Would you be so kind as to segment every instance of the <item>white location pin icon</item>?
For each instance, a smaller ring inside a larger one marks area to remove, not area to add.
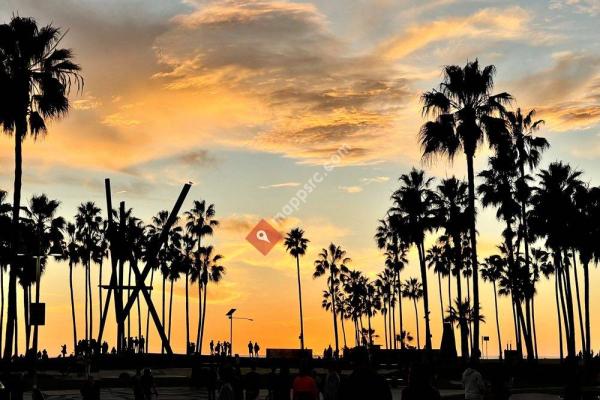
[[[256,233],[256,237],[257,239],[265,242],[270,243],[270,241],[268,237],[266,232],[263,230],[258,230]]]

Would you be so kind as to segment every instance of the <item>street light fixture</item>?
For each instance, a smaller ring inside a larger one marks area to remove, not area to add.
[[[234,354],[233,349],[233,321],[234,319],[239,320],[245,320],[253,322],[254,321],[252,318],[242,317],[235,317],[233,316],[237,309],[233,308],[232,307],[225,315],[229,318],[230,322],[230,342],[229,340],[232,355]]]

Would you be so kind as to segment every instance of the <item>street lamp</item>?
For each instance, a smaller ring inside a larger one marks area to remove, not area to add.
[[[231,308],[225,315],[229,318],[230,322],[230,342],[229,340],[232,355],[234,354],[233,349],[233,321],[234,319],[241,320],[245,320],[253,322],[254,321],[252,318],[242,317],[235,317],[232,315],[236,312],[236,308]]]

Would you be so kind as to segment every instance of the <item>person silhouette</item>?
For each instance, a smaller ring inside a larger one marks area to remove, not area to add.
[[[87,379],[80,391],[83,400],[100,400],[100,387],[94,379],[94,377],[90,374]]]
[[[260,390],[260,377],[256,371],[256,366],[252,363],[251,370],[244,376],[244,385],[246,396],[246,400],[255,400],[258,398]]]
[[[209,342],[210,354],[213,355],[214,355],[214,346],[215,348],[214,340],[211,339],[210,344]]]
[[[139,368],[137,370],[136,368],[136,373],[133,379],[133,384],[134,400],[144,400],[144,390],[142,380],[141,372]]]
[[[249,356],[252,357],[254,356],[254,352],[253,351],[254,347],[252,341],[249,341],[248,346]]]
[[[65,358],[67,353],[67,345],[65,344],[64,343],[61,347],[61,354],[63,358]]]
[[[439,391],[432,386],[430,377],[426,368],[426,367],[419,365],[413,365],[410,370],[408,382],[408,386],[403,389],[401,397],[404,400],[440,400],[441,398]]]
[[[258,357],[259,355],[260,347],[258,343],[259,342],[255,342],[254,347],[254,353],[255,357]]]
[[[153,393],[158,398],[158,393],[154,382],[154,378],[150,369],[146,368],[143,373],[141,380],[144,394],[144,400],[151,400]]]
[[[300,368],[298,376],[294,380],[292,385],[293,399],[296,400],[319,400],[319,391],[315,379],[311,376],[310,372],[310,368],[304,363]]]

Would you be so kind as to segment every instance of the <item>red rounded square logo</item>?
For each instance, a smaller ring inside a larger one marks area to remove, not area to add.
[[[246,240],[251,243],[254,247],[264,255],[267,255],[270,251],[277,243],[278,241],[282,239],[282,235],[266,221],[262,218],[259,222],[251,231],[246,237]]]

